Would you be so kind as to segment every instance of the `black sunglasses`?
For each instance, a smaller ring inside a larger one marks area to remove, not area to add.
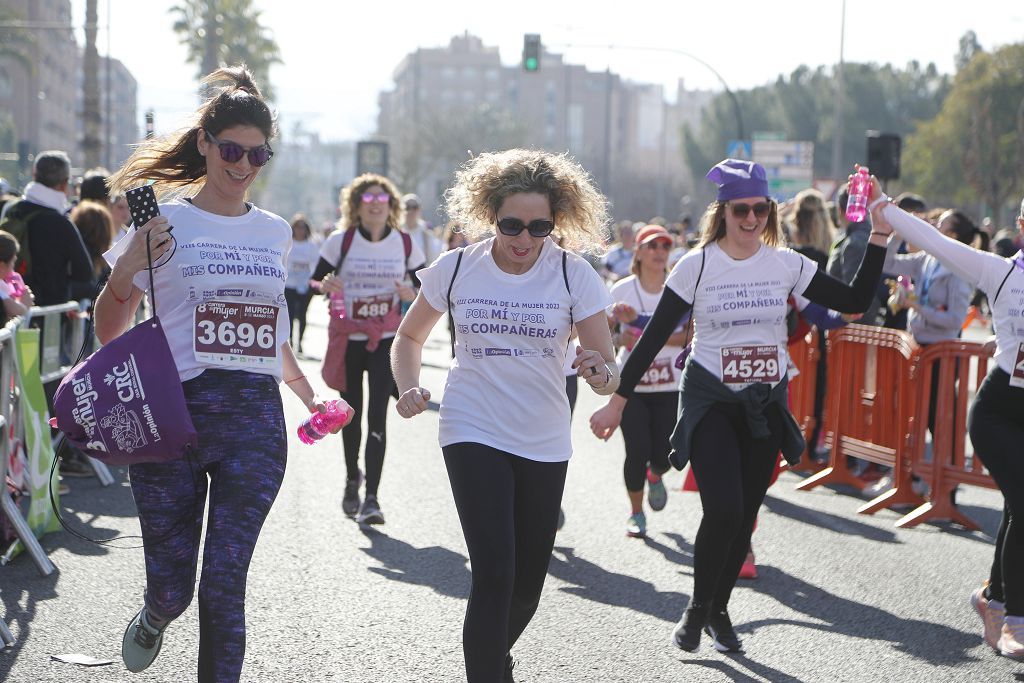
[[[273,151],[269,145],[265,144],[250,148],[246,148],[232,141],[220,141],[208,131],[204,131],[207,139],[218,147],[221,159],[228,163],[234,163],[240,160],[244,154],[248,156],[249,163],[255,167],[261,167],[268,163],[273,156]]]
[[[553,221],[541,219],[531,221],[528,225],[518,218],[507,217],[502,219],[497,222],[497,226],[500,232],[504,235],[512,237],[518,236],[525,228],[532,237],[542,238],[550,235],[555,226]]]
[[[736,218],[741,220],[746,218],[752,209],[756,218],[766,218],[770,213],[772,205],[768,202],[759,202],[752,206],[745,203],[732,203],[729,205],[733,214]]]

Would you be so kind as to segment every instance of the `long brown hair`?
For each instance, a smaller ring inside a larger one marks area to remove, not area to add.
[[[697,248],[702,248],[713,242],[720,240],[726,233],[725,213],[728,201],[716,201],[710,203],[701,220],[700,239]],[[784,243],[783,236],[778,216],[778,205],[773,199],[767,198],[771,206],[764,231],[761,236],[763,242],[772,247],[778,247]]]
[[[220,68],[203,79],[202,83],[211,94],[195,114],[191,125],[168,136],[145,141],[138,146],[122,167],[108,181],[112,193],[120,193],[151,180],[156,182],[155,192],[160,196],[186,186],[198,189],[204,184],[207,171],[205,157],[198,151],[198,138],[205,131],[214,136],[234,126],[249,126],[258,128],[269,141],[277,133],[274,117],[245,65]]]

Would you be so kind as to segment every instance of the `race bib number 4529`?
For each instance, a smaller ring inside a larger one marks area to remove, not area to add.
[[[777,345],[749,345],[743,346],[722,347],[721,352],[722,382],[727,384],[768,383],[774,383],[781,380],[781,370],[778,359],[779,355]]]
[[[212,301],[196,305],[194,317],[194,351],[196,359],[202,362],[228,366],[237,366],[242,364],[257,365],[275,363],[277,355],[276,330],[279,307],[275,305]]]

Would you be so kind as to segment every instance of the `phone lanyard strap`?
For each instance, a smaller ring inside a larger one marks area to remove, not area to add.
[[[149,281],[150,281],[150,298],[153,309],[153,316],[156,317],[157,309],[156,310],[155,289],[153,274],[153,266],[150,240],[151,234],[150,230],[146,235],[146,245]]]

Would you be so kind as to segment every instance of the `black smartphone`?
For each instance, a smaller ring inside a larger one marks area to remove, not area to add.
[[[151,219],[159,214],[159,210],[155,194],[151,185],[144,186],[128,190],[125,194],[126,199],[135,229],[142,227]]]

